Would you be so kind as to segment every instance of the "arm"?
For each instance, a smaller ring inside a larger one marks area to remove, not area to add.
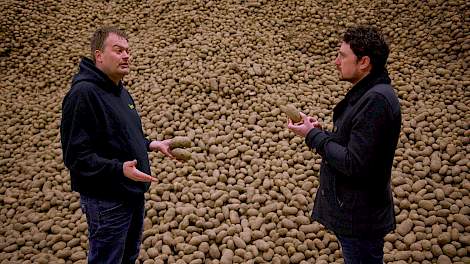
[[[86,87],[81,86],[68,94],[64,99],[62,107],[61,134],[61,141],[62,145],[64,162],[67,168],[83,177],[109,177],[123,175],[122,163],[117,160],[106,159],[97,155],[93,148],[90,136],[89,124],[96,120],[95,115],[92,110],[90,97]]]
[[[390,119],[390,113],[388,104],[386,100],[382,95],[373,93],[362,105],[361,109],[352,122],[352,126],[349,140],[345,147],[332,140],[332,137],[319,129],[313,129],[306,135],[306,144],[311,148],[315,148],[317,151],[328,164],[348,176],[357,175],[364,175],[368,174],[370,166],[375,163],[380,156],[380,142],[389,129]]]

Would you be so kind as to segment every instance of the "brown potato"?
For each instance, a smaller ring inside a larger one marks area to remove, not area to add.
[[[295,123],[298,123],[302,121],[302,118],[299,111],[294,105],[290,104],[289,105],[281,106],[280,107],[281,111],[283,111],[288,117],[290,119]]]
[[[171,154],[177,159],[179,160],[183,160],[185,161],[191,159],[192,155],[191,152],[188,151],[184,149],[178,148],[176,148],[171,150]]]
[[[170,142],[170,148],[173,149],[180,148],[184,148],[191,147],[191,141],[188,137],[178,136],[173,138],[172,138]]]

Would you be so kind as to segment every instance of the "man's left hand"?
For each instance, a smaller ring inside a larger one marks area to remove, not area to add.
[[[164,154],[165,155],[173,159],[175,158],[171,153],[170,148],[170,144],[171,140],[169,138],[168,140],[158,141],[152,141],[150,144],[150,148],[152,151],[156,151],[157,150]]]

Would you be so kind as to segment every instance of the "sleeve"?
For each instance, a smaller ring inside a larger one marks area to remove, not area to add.
[[[142,133],[144,144],[146,147],[148,152],[150,152],[151,151],[150,146],[151,140],[147,137],[146,136],[143,130],[143,126],[141,121],[140,121],[142,129]],[[127,89],[125,90],[129,98],[134,106],[136,105],[134,100],[133,98]],[[139,117],[140,119],[140,114]]]
[[[147,148],[147,151],[151,151],[150,146],[151,140],[150,140],[144,136],[143,141],[144,139],[144,143]]]
[[[62,105],[62,117],[60,130],[61,134],[61,141],[65,166],[72,172],[79,175],[79,177],[108,177],[123,176],[122,163],[116,159],[107,159],[99,156],[94,149],[90,136],[92,132],[91,128],[96,121],[96,117],[93,110],[93,105],[90,98],[90,93],[85,89],[77,89],[73,92],[66,95]]]
[[[380,145],[381,139],[386,132],[391,120],[390,115],[390,111],[388,103],[383,95],[374,93],[363,102],[358,113],[352,121],[352,126],[349,141],[345,146],[339,144],[332,140],[332,136],[317,128],[313,129],[307,134],[306,143],[310,148],[315,148],[325,161],[331,166],[348,176],[357,175],[367,175],[371,164],[375,163],[380,155]]]

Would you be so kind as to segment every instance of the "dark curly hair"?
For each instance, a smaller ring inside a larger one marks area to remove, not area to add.
[[[372,66],[372,72],[384,70],[388,58],[389,52],[389,48],[388,44],[386,40],[379,30],[374,27],[370,26],[358,26],[354,27],[348,28],[343,37],[343,41],[348,44],[354,53],[359,59],[365,56],[369,56]]]
[[[102,51],[104,47],[104,43],[106,39],[111,33],[115,34],[120,37],[124,38],[128,41],[128,37],[127,34],[123,31],[117,28],[111,26],[109,27],[104,27],[97,29],[94,33],[91,38],[90,44],[91,56],[92,59],[95,63],[95,52],[96,50],[100,50]]]

